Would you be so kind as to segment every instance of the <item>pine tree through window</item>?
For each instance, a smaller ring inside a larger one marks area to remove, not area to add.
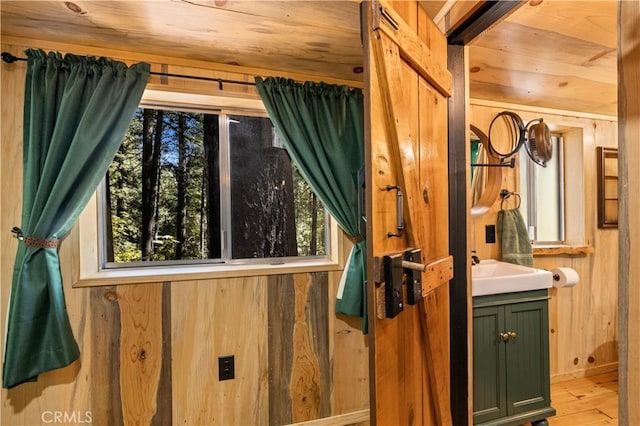
[[[148,261],[170,263],[207,261],[222,262],[247,259],[278,259],[328,255],[328,218],[321,204],[294,166],[282,146],[270,119],[261,116],[218,114],[144,108],[140,108],[131,122],[128,132],[108,172],[105,199],[103,258],[106,267],[137,264]]]

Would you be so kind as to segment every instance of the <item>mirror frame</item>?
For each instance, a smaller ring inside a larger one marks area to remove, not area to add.
[[[502,181],[502,167],[500,167],[500,159],[494,155],[489,148],[489,143],[487,135],[474,125],[470,125],[470,129],[477,136],[487,155],[487,172],[486,183],[481,195],[477,202],[471,206],[471,216],[479,216],[487,212],[499,197]],[[473,189],[471,186],[470,190],[472,194]],[[477,167],[484,167],[482,166],[474,166]]]

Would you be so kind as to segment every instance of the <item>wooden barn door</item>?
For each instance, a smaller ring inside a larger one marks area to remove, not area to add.
[[[446,68],[446,39],[415,1],[365,2],[364,32],[367,103],[366,107],[367,149],[366,191],[367,207],[367,238],[370,258],[368,276],[369,329],[371,341],[371,419],[375,425],[451,425],[449,345],[449,282],[453,273],[453,261],[449,254],[447,103],[451,88],[451,76]]]

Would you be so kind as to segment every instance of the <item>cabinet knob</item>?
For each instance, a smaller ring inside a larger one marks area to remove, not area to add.
[[[515,340],[517,337],[517,333],[515,332],[510,332],[512,331],[508,332],[504,332],[500,333],[500,337],[504,343],[510,340]]]

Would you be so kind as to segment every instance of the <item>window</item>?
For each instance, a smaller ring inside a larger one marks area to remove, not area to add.
[[[552,135],[552,142],[553,156],[545,168],[534,163],[523,149],[520,154],[520,178],[521,212],[528,226],[530,238],[536,243],[560,243],[565,241],[564,219],[565,215],[564,176],[564,142],[562,137],[558,135]]]
[[[109,169],[104,192],[102,255],[104,268],[183,263],[241,263],[256,262],[277,263],[304,258],[327,258],[330,251],[328,217],[319,201],[299,174],[283,147],[270,120],[258,113],[206,112],[172,109],[140,108],[131,123],[122,145]]]

